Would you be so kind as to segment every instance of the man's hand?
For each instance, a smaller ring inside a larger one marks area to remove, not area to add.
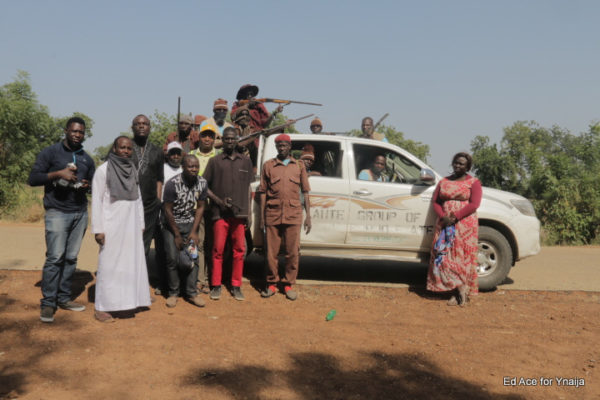
[[[65,168],[61,170],[57,171],[56,172],[56,173],[59,179],[61,178],[66,180],[69,181],[73,182],[77,181],[77,178],[76,171],[68,167]]]
[[[283,111],[283,105],[281,104],[273,111],[273,115],[280,113]]]
[[[199,247],[201,244],[200,245],[199,240],[198,233],[192,233],[189,235],[189,239],[194,241],[195,245]],[[188,242],[189,244],[189,241]]]
[[[99,233],[95,234],[95,241],[101,246],[103,246],[105,243],[105,234],[103,233]]]
[[[89,189],[90,187],[89,181],[85,179],[82,179],[81,182],[82,185],[81,185],[80,189]]]
[[[311,222],[311,218],[310,215],[307,215],[304,222],[305,233],[308,234],[311,230],[312,226]]]
[[[184,244],[183,239],[181,235],[178,235],[174,237],[176,247],[178,250],[182,250],[184,246]]]

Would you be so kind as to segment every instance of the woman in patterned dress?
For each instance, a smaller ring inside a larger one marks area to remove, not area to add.
[[[476,213],[481,201],[482,190],[480,180],[466,173],[471,169],[472,157],[467,153],[456,153],[452,160],[453,174],[441,180],[436,187],[433,197],[433,206],[438,218],[434,232],[433,243],[427,281],[427,289],[436,292],[454,292],[447,304],[464,306],[469,299],[470,295],[478,294],[477,269],[478,239],[478,219]]]

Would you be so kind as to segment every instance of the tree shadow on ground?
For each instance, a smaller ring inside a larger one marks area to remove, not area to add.
[[[78,297],[85,291],[86,285],[94,279],[94,277],[91,272],[77,269],[72,275],[71,298],[72,300]],[[41,279],[35,283],[34,287],[41,287]]]
[[[52,331],[63,331],[67,326],[69,331],[77,330],[81,327],[80,323],[73,319],[69,312],[62,312],[53,324],[44,324],[39,321],[39,304],[27,303],[3,294],[0,298],[0,314],[2,318],[0,322],[0,331],[2,335],[3,352],[0,367],[0,399],[17,398],[26,393],[26,388],[30,376],[34,375],[45,380],[59,383],[64,380],[69,379],[61,371],[44,369],[39,367],[43,361],[73,346],[77,346],[84,342],[86,338],[64,340],[59,336],[54,335]],[[35,331],[45,330],[46,334],[43,338],[33,335]],[[22,309],[28,310],[26,319],[22,317]]]
[[[263,366],[251,365],[236,366],[228,369],[197,370],[184,377],[183,381],[186,385],[204,387],[219,387],[230,393],[233,398],[258,399],[273,396],[273,390],[287,390],[293,392],[292,397],[300,399],[429,399],[437,398],[452,399],[493,399],[516,400],[525,398],[520,395],[491,393],[481,386],[449,374],[421,355],[404,353],[396,354],[377,352],[360,354],[361,363],[348,368],[339,360],[330,354],[305,352],[290,354],[291,366],[285,370],[277,370]]]

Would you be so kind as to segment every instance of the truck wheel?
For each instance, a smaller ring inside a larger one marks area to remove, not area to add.
[[[501,233],[494,229],[486,226],[479,226],[478,253],[477,259],[478,263],[477,267],[479,290],[491,290],[504,281],[510,270],[512,263],[512,250],[507,240]]]

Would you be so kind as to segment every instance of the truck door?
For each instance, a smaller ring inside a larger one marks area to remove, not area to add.
[[[352,163],[350,163],[350,195],[349,220],[346,244],[363,247],[363,246],[413,251],[427,251],[431,244],[435,216],[431,204],[431,198],[434,190],[432,186],[421,184],[419,179],[421,167],[401,154],[383,146],[378,146],[376,142],[372,145],[352,143]],[[372,172],[374,160],[378,156],[385,156],[385,167],[379,178]]]
[[[330,140],[296,140],[292,134],[292,156],[299,159],[303,154],[312,153],[314,160],[312,171],[309,175],[309,182],[311,187],[310,196],[310,205],[312,225],[311,231],[307,236],[302,229],[301,243],[303,247],[314,245],[324,246],[331,245],[341,246],[345,243],[348,220],[349,198],[348,194],[349,184],[344,151],[342,141]]]

